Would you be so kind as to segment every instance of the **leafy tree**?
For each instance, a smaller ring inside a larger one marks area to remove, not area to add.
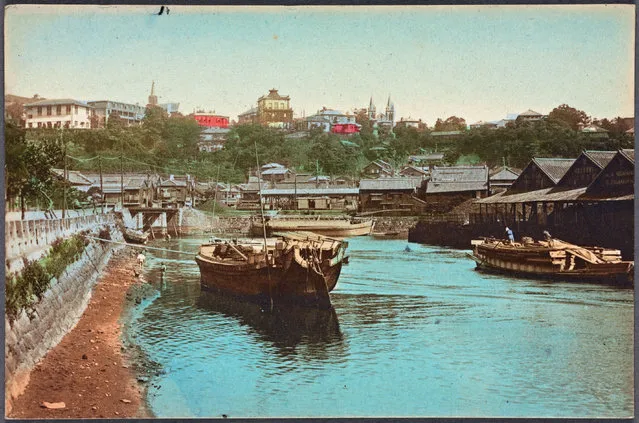
[[[434,131],[464,131],[467,127],[465,119],[455,116],[452,116],[443,121],[442,122],[442,118],[438,118],[434,126]]]
[[[23,220],[26,209],[26,202],[35,201],[40,197],[47,197],[46,193],[52,189],[54,183],[54,179],[51,169],[62,162],[63,154],[63,146],[59,131],[47,131],[46,135],[38,142],[27,142],[24,130],[7,121],[5,125],[5,169],[7,197],[13,200],[19,197]]]
[[[590,119],[584,111],[573,108],[566,104],[562,104],[551,111],[548,116],[549,120],[562,123],[574,131],[580,130],[580,126],[587,125],[590,121]]]

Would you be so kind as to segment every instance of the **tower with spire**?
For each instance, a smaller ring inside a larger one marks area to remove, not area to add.
[[[158,104],[158,99],[156,95],[154,93],[154,81],[152,81],[151,93],[150,94],[148,98],[148,105],[151,106],[157,106]]]
[[[391,103],[390,95],[389,95],[386,108],[385,111],[385,120],[386,120],[391,122],[391,127],[395,126],[394,125],[395,113],[394,107],[394,103]]]
[[[375,106],[373,102],[372,96],[371,95],[368,111],[368,116],[370,120],[375,120],[376,118],[376,110]]]

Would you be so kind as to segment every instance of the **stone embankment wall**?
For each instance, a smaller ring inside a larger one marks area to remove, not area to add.
[[[8,273],[20,271],[23,265],[23,257],[33,260],[40,258],[49,248],[53,241],[59,238],[66,238],[76,233],[105,224],[114,224],[114,214],[97,214],[93,215],[72,217],[65,219],[43,219],[20,221],[5,221],[5,249],[6,269]]]
[[[415,225],[419,217],[375,217],[373,219],[375,223],[373,230],[373,232],[394,232],[407,233],[411,227]]]
[[[99,273],[105,268],[115,249],[114,244],[92,240],[87,246],[80,259],[66,269],[58,280],[53,280],[50,287],[44,294],[41,300],[30,309],[21,311],[16,320],[10,322],[5,315],[5,413],[10,411],[12,400],[24,390],[29,380],[29,374],[36,364],[52,348],[76,325],[87,306],[91,297],[92,289],[97,281]],[[112,215],[110,221],[99,226],[94,222],[92,235],[96,236],[100,228],[109,227],[113,241],[123,242],[121,232],[115,228]],[[60,227],[54,233],[60,237]]]

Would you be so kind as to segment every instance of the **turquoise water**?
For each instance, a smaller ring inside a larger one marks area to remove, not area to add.
[[[360,236],[349,241],[350,264],[345,266],[332,298],[335,311],[323,312],[311,309],[262,311],[258,306],[199,291],[199,271],[192,257],[164,252],[149,259],[147,277],[160,292],[141,310],[128,329],[134,341],[164,370],[149,382],[148,401],[156,417],[290,417],[388,416],[625,417],[633,414],[633,290],[588,284],[534,281],[478,273],[464,251],[409,243],[401,240],[379,240]],[[180,239],[156,245],[195,253],[202,239]],[[162,281],[159,271],[160,261],[169,267]]]

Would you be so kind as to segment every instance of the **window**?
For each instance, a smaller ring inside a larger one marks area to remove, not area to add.
[[[50,116],[52,113],[52,106],[47,106],[47,116]]]
[[[62,111],[62,107],[61,105],[57,105],[56,108],[56,115],[61,115]]]
[[[47,128],[52,128],[52,122],[50,121],[48,122],[47,123]]]
[[[76,105],[75,104],[74,109],[74,110],[77,115],[78,111],[78,106]]]
[[[66,114],[70,114],[71,112],[71,105],[67,105],[66,108]]]
[[[29,128],[33,128],[33,123],[29,123]]]
[[[38,122],[37,125],[38,128],[41,128],[42,126],[42,122]]]
[[[58,128],[62,127],[61,126],[61,121],[57,121],[55,126]]]
[[[42,116],[42,108],[43,107],[39,106],[37,108],[37,114],[38,116]]]
[[[32,119],[34,117],[32,116],[34,115],[31,114],[27,115],[28,120],[29,119]]]

